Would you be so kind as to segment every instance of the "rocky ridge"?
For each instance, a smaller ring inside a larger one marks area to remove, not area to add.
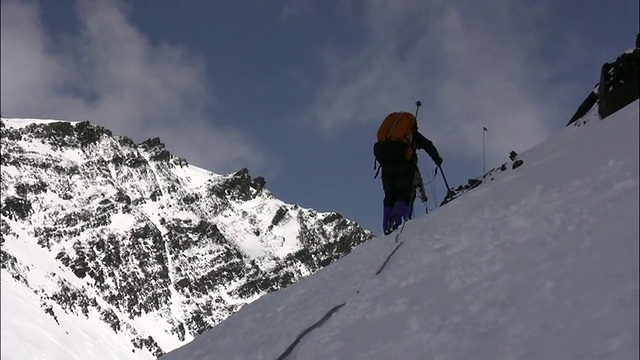
[[[1,142],[1,197],[0,216],[1,268],[40,297],[43,314],[58,322],[57,315],[63,312],[87,318],[97,317],[130,338],[132,350],[148,351],[156,357],[185,343],[219,323],[248,303],[267,293],[280,289],[316,271],[348,253],[357,245],[372,238],[373,234],[338,213],[323,213],[282,202],[267,190],[265,178],[251,176],[246,168],[223,176],[190,165],[187,160],[172,155],[157,137],[138,144],[126,137],[113,135],[108,129],[85,122],[2,120],[0,126]],[[31,255],[35,252],[57,269],[40,276],[35,276],[40,265]],[[139,326],[141,318],[149,320],[153,328]]]

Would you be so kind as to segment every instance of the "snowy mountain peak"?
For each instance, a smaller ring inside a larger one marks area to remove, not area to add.
[[[1,222],[3,356],[22,356],[19,352],[30,347],[29,356],[38,357],[53,353],[70,354],[78,358],[150,359],[181,345],[220,322],[242,307],[269,292],[285,287],[333,262],[374,235],[337,213],[321,213],[282,202],[267,190],[264,177],[252,178],[247,168],[231,174],[221,175],[189,165],[187,160],[172,155],[158,137],[137,144],[127,137],[113,135],[110,130],[90,123],[31,119],[1,119]],[[29,327],[27,319],[49,335],[36,348],[28,344],[29,338],[19,335]],[[76,345],[65,345],[68,337],[80,339]],[[17,344],[14,351],[3,345],[5,341]],[[92,353],[92,348],[99,349],[100,355]]]

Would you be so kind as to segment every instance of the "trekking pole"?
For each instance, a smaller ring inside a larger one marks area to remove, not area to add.
[[[417,117],[419,109],[422,104],[420,100],[418,100],[415,102],[416,108],[415,117],[417,121]]]
[[[451,188],[450,188],[444,173],[440,165],[438,167],[445,183],[445,185],[447,188],[447,195],[445,199],[452,197],[453,194],[452,193]]]

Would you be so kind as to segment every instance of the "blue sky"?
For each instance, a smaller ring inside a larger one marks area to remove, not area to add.
[[[379,179],[374,179],[372,147],[378,125],[390,111],[415,111],[415,100],[424,102],[418,117],[421,132],[435,144],[444,160],[443,168],[451,187],[482,174],[482,126],[488,127],[485,140],[487,170],[506,162],[510,151],[522,152],[562,129],[580,103],[599,80],[599,67],[634,46],[639,20],[638,0],[594,1],[523,1],[491,0],[475,3],[464,1],[263,1],[10,1],[2,0],[1,105],[2,116],[87,120],[139,141],[159,135],[171,152],[215,173],[228,173],[247,166],[253,176],[265,176],[268,188],[280,199],[322,211],[337,211],[379,233],[382,195]],[[433,164],[424,152],[419,163],[425,178],[432,178]],[[441,177],[436,177],[434,198],[441,200],[445,190]],[[425,210],[418,204],[417,215]]]

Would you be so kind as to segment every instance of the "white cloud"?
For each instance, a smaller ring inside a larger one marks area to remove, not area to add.
[[[3,2],[1,10],[1,81],[1,102],[3,115],[10,116],[20,112],[25,114],[36,113],[42,108],[47,109],[54,106],[55,98],[63,97],[61,87],[66,69],[65,65],[66,59],[58,54],[52,53],[45,35],[41,29],[40,15],[35,7],[29,6],[23,3]],[[56,94],[51,99],[46,94]]]
[[[505,0],[495,0],[474,5],[463,1],[367,1],[357,24],[364,24],[359,30],[365,34],[357,47],[348,49],[332,43],[317,51],[325,76],[315,103],[306,117],[330,134],[354,124],[373,128],[391,111],[415,111],[414,101],[420,99],[425,104],[421,110],[421,127],[444,153],[469,158],[481,157],[483,125],[489,128],[487,147],[488,165],[506,161],[509,150],[523,151],[547,137],[555,126],[544,121],[553,117],[554,91],[548,88],[556,70],[539,56],[544,34],[544,20],[551,13],[544,5],[517,3]],[[560,118],[557,124],[564,124],[565,118]],[[560,69],[564,64],[555,64]]]
[[[64,44],[51,37],[43,26],[37,6],[21,2],[2,1],[2,115],[9,117],[39,117],[78,120],[85,119],[111,129],[117,134],[127,135],[138,142],[159,135],[172,153],[187,158],[190,162],[217,172],[230,172],[247,165],[253,172],[265,170],[267,162],[265,152],[251,143],[246,134],[214,125],[208,108],[217,101],[210,91],[202,58],[181,47],[169,44],[154,44],[131,23],[122,4],[112,1],[82,1],[78,3],[77,12],[80,32]]]

